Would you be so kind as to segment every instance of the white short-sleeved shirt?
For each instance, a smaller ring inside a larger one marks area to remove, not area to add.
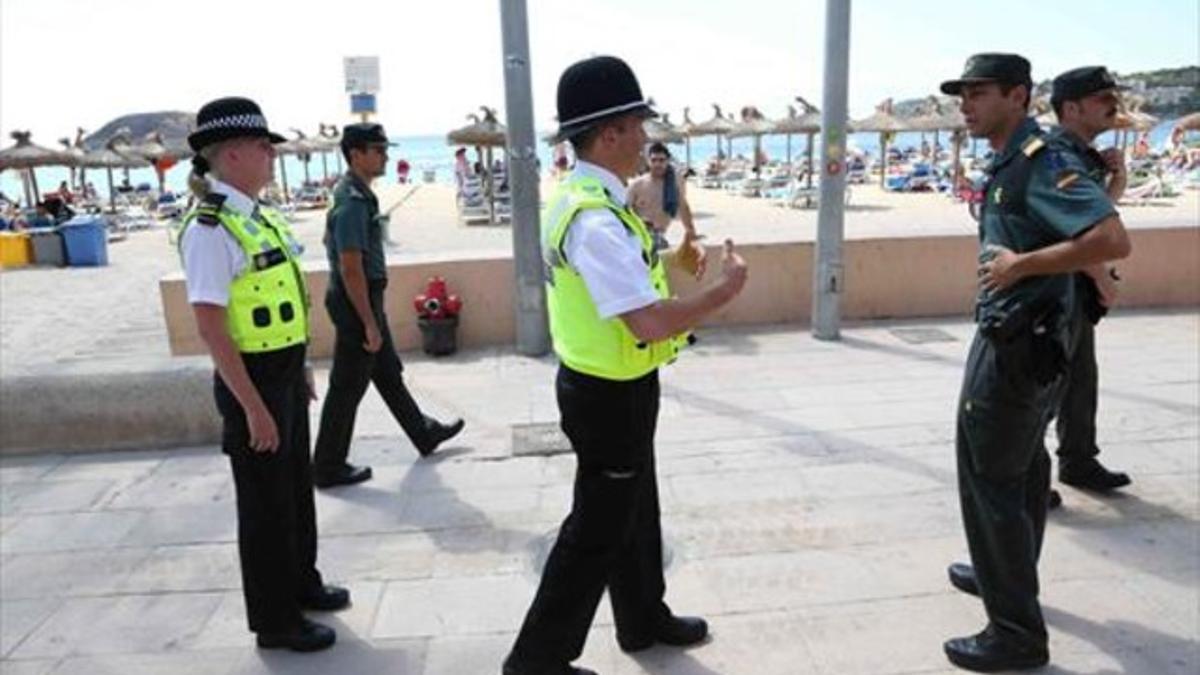
[[[569,265],[582,276],[600,316],[606,319],[656,303],[661,299],[650,281],[640,241],[618,218],[610,209],[591,209],[579,213],[568,227],[563,247]],[[616,203],[625,204],[627,199],[626,187],[615,175],[603,167],[578,159],[571,177],[587,177],[599,180]]]
[[[181,244],[181,249],[189,303],[228,306],[232,282],[249,264],[239,242],[222,226],[208,226],[198,223],[187,226]],[[256,204],[255,200],[233,187],[214,178],[209,178],[211,192],[225,196],[224,206],[249,217],[253,214]]]

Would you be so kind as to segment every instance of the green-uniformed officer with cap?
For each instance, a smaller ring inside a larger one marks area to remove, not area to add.
[[[574,169],[548,199],[541,218],[551,333],[561,364],[555,384],[562,425],[577,459],[573,504],[547,560],[539,588],[503,669],[504,675],[566,675],[592,672],[569,664],[580,655],[598,603],[607,587],[620,648],[635,652],[656,644],[689,645],[705,640],[709,631],[704,619],[675,616],[664,601],[660,517],[655,469],[654,436],[659,404],[658,368],[674,359],[690,328],[742,291],[748,268],[726,240],[719,279],[694,296],[675,298],[668,289],[664,259],[660,258],[649,228],[627,205],[627,182],[637,170],[646,141],[643,120],[655,115],[629,66],[617,57],[599,56],[573,64],[560,77],[557,94],[558,140],[570,140],[578,160]],[[699,277],[704,271],[702,248],[691,249],[673,259]]]
[[[326,220],[325,243],[330,270],[325,305],[336,331],[333,363],[313,457],[314,483],[321,488],[359,483],[372,477],[370,467],[352,465],[347,461],[357,410],[368,385],[372,382],[421,457],[431,454],[438,445],[460,432],[465,424],[460,418],[446,424],[424,415],[403,381],[403,366],[395,350],[384,309],[387,270],[384,248],[386,214],[382,214],[370,183],[385,172],[390,144],[381,124],[363,123],[344,126],[340,147],[349,168],[336,185]]]
[[[347,590],[325,585],[316,567],[317,535],[310,464],[308,402],[314,396],[310,371],[305,366],[309,326],[309,301],[299,258],[302,251],[282,214],[256,201],[259,193],[272,179],[275,154],[273,144],[285,140],[269,130],[261,109],[250,99],[231,97],[211,101],[199,110],[196,129],[187,140],[196,154],[189,183],[200,204],[186,216],[179,242],[188,293],[200,334],[217,366],[214,387],[216,404],[224,423],[221,446],[230,459],[236,490],[239,552],[248,622],[260,647],[315,651],[334,644],[334,630],[305,618],[300,610],[334,610],[350,605]]]
[[[1095,352],[1094,327],[1118,297],[1115,268],[1100,263],[1075,276],[1086,320],[1080,322],[1057,414],[1059,480],[1066,484],[1100,493],[1106,493],[1129,484],[1131,480],[1126,473],[1110,471],[1099,462],[1095,423],[1098,400],[1098,369]],[[1114,147],[1099,152],[1091,144],[1101,133],[1114,128],[1120,105],[1119,91],[1124,89],[1104,66],[1087,66],[1066,71],[1054,79],[1050,101],[1060,125],[1047,132],[1048,142],[1075,155],[1085,170],[1077,179],[1091,181],[1103,189],[1114,204],[1120,199],[1128,182],[1123,151]]]
[[[961,97],[961,110],[972,137],[986,138],[994,150],[979,226],[981,250],[978,272],[980,291],[976,305],[977,333],[970,348],[957,413],[956,448],[962,517],[973,566],[951,565],[950,578],[955,587],[981,595],[990,623],[978,634],[946,641],[944,650],[951,662],[966,669],[982,671],[1036,667],[1048,662],[1047,635],[1038,600],[1037,564],[1044,532],[1050,462],[1042,439],[1053,412],[1081,313],[1072,273],[1129,255],[1129,240],[1107,194],[1094,182],[1081,178],[1087,167],[1060,141],[1045,137],[1027,113],[1032,85],[1029,61],[1015,54],[992,54],[970,56],[961,78],[942,83],[942,92]]]

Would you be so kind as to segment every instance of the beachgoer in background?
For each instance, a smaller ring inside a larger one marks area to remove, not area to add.
[[[628,204],[653,230],[657,248],[661,250],[669,248],[669,242],[666,233],[671,223],[678,217],[685,230],[682,247],[699,246],[691,210],[687,198],[686,181],[677,171],[672,162],[669,150],[664,144],[657,142],[651,145],[647,153],[649,172],[633,180],[628,189]]]
[[[62,201],[68,204],[74,203],[74,195],[68,184],[65,180],[60,183],[57,193]]]
[[[304,618],[302,610],[333,611],[350,605],[349,591],[324,584],[317,568],[317,529],[309,459],[309,402],[315,395],[311,370],[306,364],[306,347],[309,337],[308,296],[298,258],[302,250],[281,213],[257,202],[258,194],[271,181],[276,154],[273,145],[286,139],[270,131],[259,105],[245,98],[222,98],[201,107],[188,143],[196,153],[189,184],[200,205],[185,217],[179,244],[188,293],[200,336],[211,354],[216,370],[213,395],[223,420],[222,449],[229,456],[236,490],[238,537],[244,599],[249,625],[260,647],[310,651],[325,649],[336,641],[335,630]]]
[[[325,239],[330,272],[325,305],[336,331],[333,363],[313,456],[314,483],[322,488],[360,483],[372,477],[371,467],[353,465],[347,462],[358,408],[369,384],[373,384],[421,457],[429,456],[442,443],[460,432],[465,424],[460,418],[445,424],[423,414],[403,381],[403,366],[395,350],[384,308],[384,295],[388,280],[381,212],[370,182],[384,174],[389,143],[381,124],[360,123],[344,127],[340,148],[349,168],[333,192],[333,204],[328,212]]]
[[[398,183],[403,184],[408,182],[409,173],[411,168],[409,163],[406,159],[402,158],[397,161],[396,168],[398,179]]]

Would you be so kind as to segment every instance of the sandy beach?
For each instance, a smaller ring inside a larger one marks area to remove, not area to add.
[[[158,287],[159,278],[179,271],[179,260],[163,226],[132,233],[125,240],[109,243],[109,266],[96,268],[19,268],[0,271],[0,378],[47,372],[88,372],[150,368],[170,360]],[[456,217],[453,187],[437,184],[422,184],[392,216],[390,262],[416,261],[468,255],[511,255],[511,229],[507,226],[463,226]],[[874,185],[854,185],[851,192],[845,227],[847,238],[904,237],[971,233],[976,228],[963,205],[939,194],[884,192]],[[729,236],[737,242],[756,243],[813,240],[818,211],[783,208],[766,199],[747,198],[723,191],[691,186],[689,192],[698,230],[715,243]],[[1122,213],[1129,228],[1200,226],[1200,192],[1189,191],[1178,197],[1122,207]],[[306,248],[305,265],[325,266],[323,211],[298,211],[293,216],[294,227]],[[390,184],[377,187],[384,209],[403,198],[414,186]],[[543,196],[551,185],[543,182]]]

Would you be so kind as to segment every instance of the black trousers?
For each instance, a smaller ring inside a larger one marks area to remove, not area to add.
[[[1046,646],[1046,630],[1038,599],[1039,587],[1037,570],[1045,529],[1050,464],[1043,437],[1057,400],[1057,385],[1037,385],[1029,370],[1027,345],[998,347],[977,333],[970,349],[957,416],[956,447],[960,503],[966,537],[981,595],[991,626],[1006,637],[1026,645]]]
[[[383,308],[383,296],[387,281],[371,281],[368,294],[371,308],[382,337],[382,348],[373,354],[364,350],[365,330],[344,290],[336,283],[331,283],[325,299],[325,304],[336,330],[334,359],[321,416],[313,460],[316,470],[339,467],[346,462],[353,433],[357,410],[369,384],[373,383],[396,420],[416,447],[424,447],[427,435],[425,417],[403,382],[403,366],[396,352]]]
[[[1056,453],[1059,458],[1060,468],[1073,462],[1085,461],[1096,456],[1100,452],[1096,443],[1096,417],[1098,402],[1098,367],[1095,351],[1095,327],[1089,320],[1083,318],[1076,322],[1074,349],[1068,372],[1065,378],[1061,401],[1058,407],[1056,426],[1058,445]]]
[[[655,622],[670,613],[663,600],[665,589],[662,566],[662,541],[654,453],[654,437],[659,405],[659,385],[657,371],[630,382],[617,382],[588,376],[562,366],[557,375],[556,390],[562,427],[577,458],[573,504],[547,560],[541,582],[513,648],[512,658],[524,663],[566,664],[580,656],[603,591],[608,589],[618,633],[633,641],[652,636]]]
[[[305,346],[298,346],[263,354],[242,354],[250,377],[277,425],[280,443],[276,453],[259,453],[249,448],[248,424],[242,407],[218,375],[214,379],[216,405],[223,418],[222,450],[229,456],[235,484],[238,520],[238,541],[244,595],[250,630],[257,632],[280,632],[296,628],[302,619],[298,599],[319,589],[323,582],[316,568],[317,532],[309,452],[308,394],[304,376]]]

